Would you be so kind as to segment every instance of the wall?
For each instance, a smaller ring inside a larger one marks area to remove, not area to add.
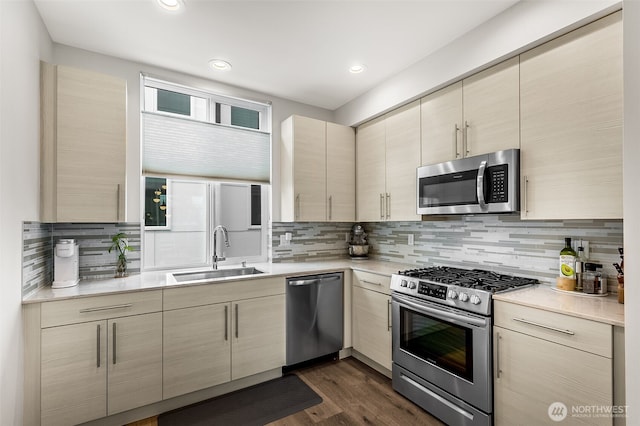
[[[640,357],[640,320],[640,286],[636,285],[640,282],[640,214],[640,192],[637,184],[640,180],[640,119],[640,48],[640,0],[624,1],[624,83],[625,89],[623,167],[625,184],[623,189],[625,250],[625,296],[626,376],[631,379],[626,380],[626,401],[630,408],[627,425],[640,425],[640,381],[636,379],[640,376],[640,366],[637,361]]]
[[[52,43],[32,1],[0,1],[0,201],[0,293],[0,425],[22,425],[23,364],[23,351],[21,309],[21,286],[22,220],[37,220],[39,209],[39,58],[50,59],[52,55]]]
[[[127,80],[128,99],[127,116],[127,221],[141,221],[140,192],[140,102],[140,72],[145,73],[155,77],[186,85],[200,88],[224,95],[262,102],[272,102],[272,143],[273,147],[272,154],[272,217],[278,221],[280,217],[280,200],[279,196],[280,174],[279,166],[280,150],[280,122],[294,113],[324,120],[332,120],[332,112],[268,95],[172,71],[62,45],[54,44],[54,63],[58,64],[79,67],[113,75]]]
[[[620,8],[622,3],[618,0],[595,0],[593,1],[521,1],[505,11],[405,70],[384,81],[368,92],[343,105],[334,112],[334,121],[346,125],[356,125],[444,86],[517,54],[543,42]]]
[[[617,291],[617,274],[611,263],[620,261],[617,249],[623,245],[622,220],[521,221],[517,215],[440,216],[429,221],[415,222],[392,222],[362,223],[368,236],[370,258],[419,266],[444,265],[486,269],[502,273],[536,278],[547,284],[555,284],[555,279],[558,275],[558,255],[564,244],[564,236],[589,242],[589,260],[603,265],[603,272],[607,275],[610,291]],[[345,236],[351,229],[352,223],[274,223],[272,231],[272,262],[293,261],[315,261],[348,257]],[[288,232],[292,234],[291,245],[280,245],[280,236]],[[414,245],[408,245],[408,234],[414,235]]]
[[[111,237],[121,232],[127,235],[127,242],[134,250],[127,253],[127,273],[134,274],[140,272],[141,245],[140,240],[141,228],[139,223],[96,223],[86,224],[62,223],[48,224],[28,221],[23,223],[22,293],[23,297],[40,287],[51,285],[54,279],[54,247],[59,239],[75,239],[79,249],[79,279],[113,278],[117,264],[115,251],[109,252],[112,242]]]
[[[311,222],[293,223],[275,222],[271,224],[269,250],[271,261],[275,263],[284,262],[320,261],[344,258],[348,258],[348,245],[345,239],[345,235],[351,232],[352,223],[323,223]],[[287,233],[291,233],[291,241],[287,244],[281,244],[281,240]]]

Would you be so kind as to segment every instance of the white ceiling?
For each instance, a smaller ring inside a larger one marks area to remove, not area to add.
[[[172,14],[161,9],[154,0],[35,0],[36,5],[54,42],[202,77],[327,109],[334,110],[400,71],[406,68],[514,4],[519,0],[485,0],[341,1],[327,0],[251,1],[185,0],[183,11]],[[223,58],[233,65],[230,71],[214,71],[207,66],[211,58]],[[356,75],[348,73],[348,67],[355,63],[366,64],[366,72]]]

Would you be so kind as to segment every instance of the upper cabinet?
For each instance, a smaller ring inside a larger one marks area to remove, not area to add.
[[[116,222],[125,220],[126,126],[126,82],[121,79],[93,72],[41,62],[41,220],[47,222]]]
[[[622,123],[623,119],[622,26],[621,12],[617,12],[538,47],[521,55],[521,215],[523,219],[563,219],[622,218]]]
[[[416,101],[389,113],[380,118],[364,124],[358,128],[356,143],[357,157],[356,178],[357,194],[357,221],[406,221],[421,220],[416,213],[416,169],[420,164],[420,102]]]
[[[486,153],[519,147],[520,140],[519,115],[519,58],[515,57],[422,98],[421,102],[422,140],[422,165],[433,164]]]
[[[281,218],[282,222],[307,221],[333,221],[337,222],[354,221],[355,214],[355,137],[353,128],[310,118],[293,115],[281,123]]]

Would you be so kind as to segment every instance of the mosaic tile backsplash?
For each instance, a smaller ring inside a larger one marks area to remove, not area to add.
[[[488,269],[497,272],[537,278],[544,283],[553,284],[557,275],[558,253],[563,246],[565,237],[589,242],[589,260],[604,265],[603,272],[607,275],[610,292],[616,289],[616,272],[611,263],[619,261],[617,248],[623,245],[623,220],[522,221],[515,215],[443,216],[423,222],[392,222],[364,223],[370,246],[370,258],[416,265],[444,265]],[[53,248],[58,238],[75,238],[80,246],[80,279],[113,277],[116,261],[115,253],[108,253],[112,235],[124,231],[129,237],[129,244],[135,248],[128,256],[130,273],[140,273],[141,228],[139,223],[101,224],[46,224],[35,222],[23,222],[23,272],[22,295],[53,282]],[[340,259],[348,258],[346,235],[351,231],[352,223],[291,223],[273,222],[270,231],[269,256],[272,262],[295,262]],[[281,241],[288,232],[292,235],[289,244]],[[407,244],[410,233],[414,238],[414,245]]]
[[[617,249],[623,245],[623,220],[522,221],[515,215],[442,216],[430,221],[364,223],[370,246],[370,258],[417,265],[444,265],[486,269],[498,272],[536,278],[547,284],[554,284],[557,276],[558,255],[564,244],[564,236],[589,242],[589,260],[603,265],[603,271],[607,276],[610,290],[616,290],[616,272],[611,263],[620,262]],[[332,258],[348,257],[344,234],[350,231],[352,224],[296,223],[273,223],[272,227],[273,261],[308,261]],[[280,246],[280,236],[286,232],[293,233],[290,246]],[[408,245],[408,235],[413,234],[414,244]]]
[[[129,273],[140,273],[141,243],[141,228],[140,223],[110,223],[104,224],[88,223],[63,223],[47,224],[36,222],[23,222],[23,280],[22,292],[23,296],[40,287],[50,285],[53,280],[53,251],[57,240],[62,238],[75,239],[79,246],[79,271],[80,279],[97,278],[110,278],[114,276],[116,265],[116,256],[114,252],[109,253],[108,249],[111,244],[111,237],[120,232],[127,234],[129,244],[134,250],[127,255]]]
[[[348,257],[348,244],[344,235],[351,232],[352,223],[316,223],[312,222],[294,223],[273,222],[271,226],[269,250],[271,261],[275,263],[282,262],[295,262],[339,259]],[[281,240],[287,233],[291,233],[291,239],[290,244],[281,244]]]

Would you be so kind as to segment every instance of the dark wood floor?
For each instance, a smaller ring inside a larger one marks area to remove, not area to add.
[[[318,364],[294,371],[304,381],[323,399],[322,403],[272,423],[271,426],[324,425],[444,425],[442,423],[394,391],[391,386],[391,380],[353,358],[348,358],[338,361]],[[156,417],[130,424],[129,426],[157,426]]]

